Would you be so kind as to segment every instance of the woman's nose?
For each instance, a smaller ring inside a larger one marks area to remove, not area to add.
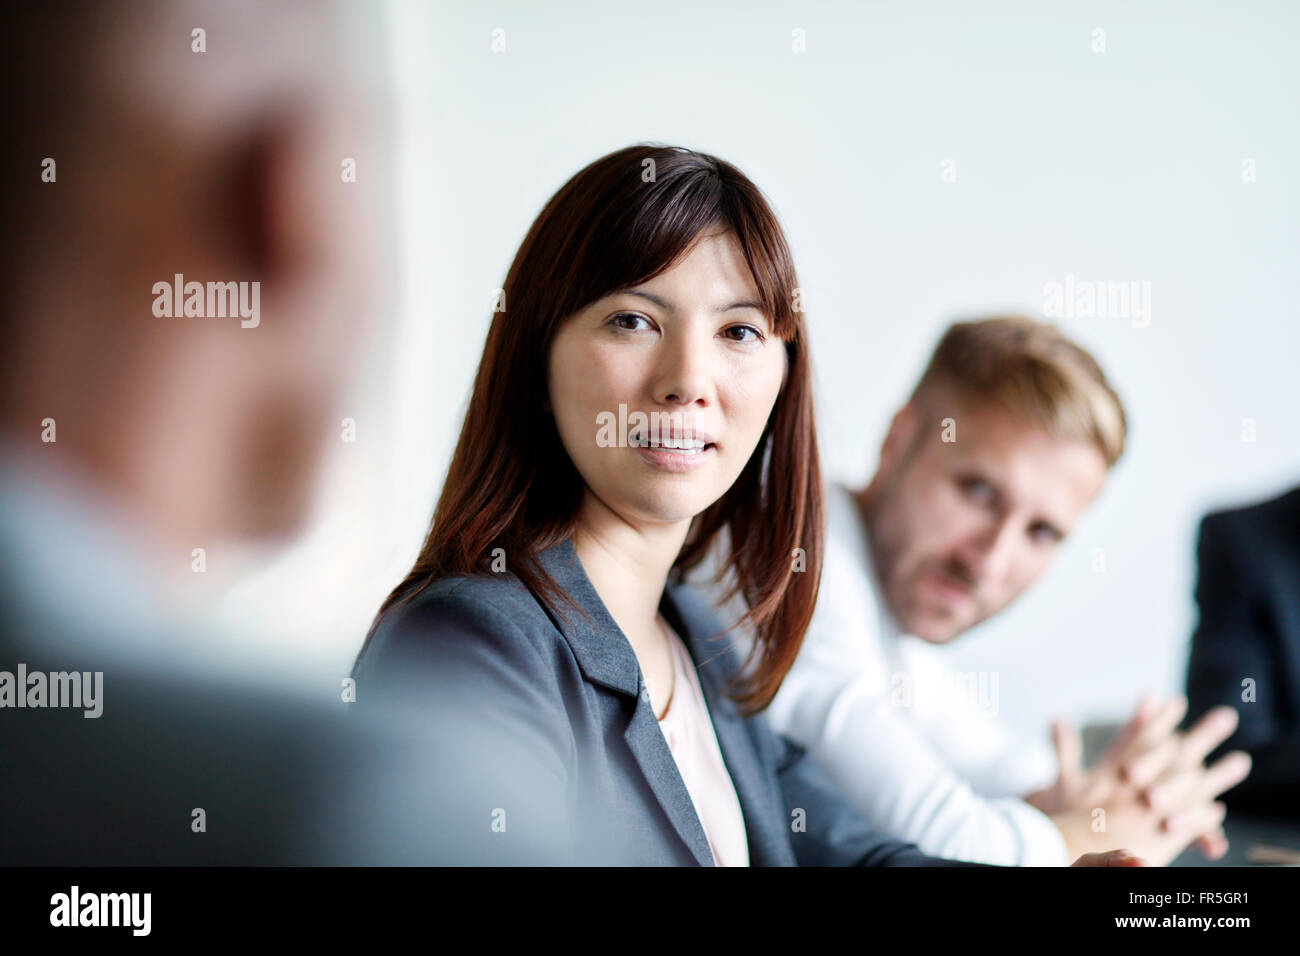
[[[700,342],[697,334],[682,331],[666,338],[661,347],[654,386],[654,399],[662,405],[689,405],[712,402],[713,382],[708,342]]]

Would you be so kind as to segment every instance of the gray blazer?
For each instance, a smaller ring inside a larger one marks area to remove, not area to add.
[[[539,562],[586,614],[563,608],[559,618],[510,572],[441,578],[380,620],[355,667],[359,706],[367,698],[402,692],[422,701],[441,736],[437,759],[443,782],[429,806],[445,822],[448,839],[438,862],[669,865],[713,865],[705,834],[650,703],[635,653],[592,586],[569,540],[540,553]],[[752,865],[909,865],[944,864],[874,828],[836,791],[799,747],[772,732],[762,715],[744,718],[723,690],[741,663],[700,593],[670,583],[660,609],[682,636],[697,668],[713,727],[743,811]]]

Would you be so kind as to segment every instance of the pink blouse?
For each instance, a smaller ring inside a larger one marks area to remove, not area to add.
[[[716,865],[721,866],[749,866],[747,838],[742,810],[718,744],[693,662],[680,638],[674,633],[671,640],[675,677],[673,694],[667,709],[659,723],[702,824]]]

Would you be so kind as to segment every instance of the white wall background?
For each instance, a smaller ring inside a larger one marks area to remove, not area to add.
[[[739,165],[768,194],[785,226],[801,276],[817,371],[824,464],[830,476],[865,482],[887,423],[948,321],[1005,309],[1043,316],[1045,282],[1077,279],[1151,283],[1150,327],[1122,318],[1063,319],[1060,325],[1096,354],[1126,400],[1131,420],[1130,451],[1050,573],[1018,605],[951,648],[954,669],[999,671],[1001,712],[1035,735],[1056,712],[1082,720],[1123,716],[1141,690],[1179,690],[1193,623],[1194,526],[1204,510],[1266,496],[1300,482],[1300,110],[1300,6],[1290,2],[910,3],[575,3],[397,2],[387,10],[399,126],[394,194],[400,229],[401,304],[389,340],[378,341],[353,399],[359,442],[333,450],[316,525],[297,545],[228,597],[227,611],[294,655],[308,645],[325,674],[345,674],[376,606],[417,554],[460,423],[497,288],[528,225],[555,188],[593,158],[635,141],[662,141],[715,153]],[[1106,573],[1091,571],[1093,548],[1105,549]],[[806,31],[806,53],[792,53],[793,30]],[[495,28],[504,30],[505,52],[491,50]],[[1254,160],[1256,182],[1242,181],[1245,159]],[[1243,441],[1243,419],[1255,421],[1255,441]],[[955,183],[940,176],[947,159],[955,162]],[[1093,52],[1096,29],[1104,30],[1105,52]]]

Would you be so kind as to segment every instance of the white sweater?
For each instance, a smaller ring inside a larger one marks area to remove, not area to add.
[[[1045,740],[1037,746],[1015,739],[997,716],[998,672],[956,674],[944,672],[942,651],[916,638],[901,634],[880,593],[859,509],[849,489],[827,486],[827,550],[816,610],[801,650],[767,714],[774,729],[807,748],[831,779],[873,823],[935,856],[1006,865],[1067,865],[1065,842],[1049,818],[1019,798],[1054,781],[1055,759]]]

